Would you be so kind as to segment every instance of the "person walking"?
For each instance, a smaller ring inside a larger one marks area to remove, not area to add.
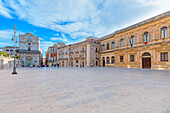
[[[57,63],[57,67],[59,68],[59,63]]]

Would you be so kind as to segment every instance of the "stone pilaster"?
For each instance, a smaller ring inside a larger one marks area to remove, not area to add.
[[[90,59],[90,51],[91,53],[90,49],[91,51],[90,46],[92,45],[88,44],[87,45],[87,67],[90,67],[90,62],[91,64]]]

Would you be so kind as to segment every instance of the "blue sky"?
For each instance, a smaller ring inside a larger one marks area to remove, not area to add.
[[[56,44],[57,41],[63,42],[67,44],[74,43],[81,41],[83,41],[86,37],[91,36],[97,37],[99,38],[115,31],[146,19],[159,14],[170,10],[169,3],[170,5],[170,0],[0,0],[0,47],[13,45],[11,38],[13,34],[13,30],[14,24],[16,24],[17,30],[17,35],[26,33],[30,31],[33,35],[40,36],[40,41],[41,47],[43,51],[43,57],[45,57],[45,53],[49,45],[50,46]]]

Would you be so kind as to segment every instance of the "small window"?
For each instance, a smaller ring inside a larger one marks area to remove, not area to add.
[[[112,45],[112,49],[116,48],[115,47],[115,42],[113,40]]]
[[[162,53],[161,54],[161,61],[163,62],[164,61],[168,61],[168,52],[164,52]]]
[[[104,51],[105,49],[105,45],[104,43],[102,48],[103,48]]]
[[[84,46],[82,49],[83,53],[84,51]]]
[[[167,27],[163,27],[162,29],[161,27],[161,37],[162,39],[167,38],[168,38],[168,32]]]
[[[123,39],[121,39],[120,41],[120,45],[122,48],[123,44]]]
[[[31,43],[28,43],[28,45],[31,45]]]
[[[144,42],[148,42],[149,40],[149,36],[148,32],[145,32],[143,36],[143,40]]]
[[[134,62],[134,55],[130,55],[130,62]]]
[[[110,62],[109,57],[105,58],[107,59],[107,64],[111,63]]]
[[[109,50],[109,43],[107,43],[107,50]]]
[[[116,63],[115,62],[115,58],[116,57],[112,56],[111,61],[112,64]]]
[[[32,50],[30,49],[32,48],[28,47],[28,51]]]
[[[6,51],[9,51],[9,49],[6,49]]]
[[[98,52],[98,48],[96,48],[96,52]]]
[[[134,36],[131,36],[131,41],[130,39],[132,45],[133,43],[134,45]]]
[[[123,56],[120,56],[120,62],[123,62]]]

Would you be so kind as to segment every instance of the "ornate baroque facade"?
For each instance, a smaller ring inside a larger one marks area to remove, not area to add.
[[[40,42],[39,37],[37,37],[30,33],[26,33],[25,35],[19,35],[19,46],[18,53],[20,57],[20,59],[22,60],[22,64],[24,67],[31,66],[29,65],[37,66],[42,64],[42,51],[40,47]]]

